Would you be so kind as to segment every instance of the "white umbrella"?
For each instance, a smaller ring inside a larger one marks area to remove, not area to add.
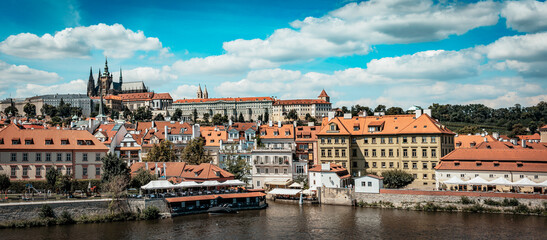
[[[490,181],[488,185],[498,185],[513,186],[513,182],[509,181],[506,179],[502,177],[500,177],[494,180]]]
[[[547,187],[547,180],[546,180],[543,182],[538,184],[538,186],[543,187]]]
[[[166,180],[154,180],[152,181],[151,181],[147,184],[143,186],[141,186],[141,189],[149,190],[158,189],[168,189],[173,188],[176,186]]]
[[[220,183],[220,185],[227,186],[238,186],[245,185],[245,183],[240,180],[236,180],[238,179],[234,180],[227,180],[223,182]]]
[[[466,181],[466,184],[473,185],[488,185],[489,183],[488,181],[482,178],[477,176],[477,177],[474,178],[470,180]]]
[[[514,183],[515,186],[538,186],[538,183],[536,183],[527,178],[524,178]]]
[[[292,183],[289,187],[290,188],[302,188],[302,185],[296,182]]]
[[[459,178],[459,177],[454,176],[448,180],[444,181],[445,184],[465,184],[467,183]]]

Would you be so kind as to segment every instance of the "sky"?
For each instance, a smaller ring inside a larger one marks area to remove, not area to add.
[[[414,105],[427,107],[433,103],[448,104],[464,104],[479,103],[496,108],[516,105],[530,106],[547,100],[547,3],[543,1],[434,1],[403,0],[339,1],[333,0],[281,1],[141,1],[3,0],[0,17],[0,98],[22,98],[51,93],[85,93],[91,67],[96,80],[99,69],[103,72],[105,57],[116,82],[121,68],[124,82],[143,81],[154,92],[169,92],[174,99],[195,98],[198,85],[207,86],[210,97],[271,96],[282,99],[316,98],[324,88],[330,96],[334,107],[349,106],[357,104],[374,107],[380,104],[408,108]]]

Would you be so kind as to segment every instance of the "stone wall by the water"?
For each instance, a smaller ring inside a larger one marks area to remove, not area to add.
[[[63,211],[67,211],[75,218],[85,215],[91,216],[89,215],[108,214],[108,206],[110,202],[110,199],[97,199],[95,200],[63,201],[33,202],[16,203],[12,204],[0,204],[0,222],[16,220],[30,220],[39,216],[39,212],[43,205],[50,205],[57,216],[60,216]]]

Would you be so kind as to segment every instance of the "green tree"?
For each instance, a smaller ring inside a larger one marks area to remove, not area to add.
[[[139,107],[135,113],[134,114],[134,119],[137,121],[148,121],[152,119],[152,114],[151,110],[147,107]]]
[[[190,140],[187,145],[183,150],[181,156],[182,160],[190,164],[194,165],[198,165],[202,163],[207,163],[211,161],[210,157],[205,155],[205,151],[204,146],[205,142],[204,138],[200,137]]]
[[[26,103],[23,110],[24,110],[25,113],[27,117],[34,117],[36,114],[36,107],[35,105],[30,103]]]
[[[298,115],[296,110],[295,109],[291,109],[293,110],[290,110],[286,116],[287,119],[292,120],[294,121],[298,119]]]
[[[124,105],[123,108],[123,115],[125,119],[127,119],[131,116],[132,116],[133,113],[129,109],[128,107]]]
[[[46,173],[46,178],[47,184],[50,189],[55,189],[53,188],[57,185],[56,184],[59,174],[55,167],[51,167]]]
[[[232,154],[228,154],[224,161],[225,170],[226,170],[231,173],[234,174],[235,179],[238,179],[248,184],[251,169],[251,165],[245,159],[238,155]]]
[[[102,171],[103,169],[102,180],[104,182],[109,182],[116,176],[126,177],[128,182],[130,178],[130,171],[126,163],[114,154],[110,153],[109,154],[102,158]]]
[[[221,125],[226,122],[222,121],[224,120],[222,115],[220,114],[216,114],[212,117],[212,121],[211,119],[213,125]]]
[[[458,131],[458,133],[462,135],[471,134],[479,133],[482,131],[476,126],[468,125],[466,126],[465,126]]]
[[[518,135],[526,135],[527,133],[527,129],[520,123],[518,123],[513,125],[511,132],[508,136],[512,138],[514,138]]]
[[[268,122],[269,120],[269,114],[267,108],[264,114],[264,118],[263,116],[264,119],[264,122]]]
[[[11,183],[9,177],[5,174],[0,174],[0,193],[7,191],[7,190],[11,185]]]
[[[105,184],[106,189],[110,192],[112,196],[112,200],[109,206],[111,213],[120,212],[127,212],[127,205],[121,200],[124,196],[123,193],[129,183],[129,177],[122,174],[118,174],[120,175],[115,175],[110,178]]]
[[[66,118],[66,117],[70,117],[71,106],[70,104],[66,104],[62,98],[61,99],[59,106],[57,107],[58,111],[59,117]]]
[[[136,172],[134,177],[132,179],[130,185],[135,188],[139,188],[142,186],[147,184],[151,181],[156,179],[156,177],[147,170],[146,170],[143,168],[139,168]]]
[[[11,116],[16,116],[18,112],[18,109],[14,106],[8,106],[4,111],[5,114]]]
[[[245,122],[244,118],[242,113],[240,113],[238,118],[238,122]]]
[[[48,116],[53,117],[57,115],[57,108],[53,106],[46,104],[44,104],[41,109],[40,112],[41,110],[42,115],[44,115]]]
[[[120,114],[120,112],[115,110],[112,110],[110,115],[111,119],[118,119]]]
[[[163,115],[161,113],[157,115],[154,117],[155,122],[156,121],[164,121],[165,120]]]
[[[67,175],[58,175],[57,179],[55,184],[56,188],[60,190],[67,195],[69,195],[72,188],[73,183],[71,175],[65,174]]]
[[[406,186],[414,181],[412,174],[405,172],[406,171],[395,169],[397,170],[390,170],[382,172],[382,177],[384,177],[383,181],[386,188],[401,188]]]
[[[171,118],[173,121],[177,121],[181,120],[182,116],[182,110],[178,108],[177,108]]]
[[[192,113],[193,118],[193,122],[196,123],[198,116],[198,114],[197,109],[194,109]]]
[[[208,113],[204,113],[203,115],[203,119],[205,123],[208,123],[209,121],[210,114]]]
[[[387,109],[385,113],[387,115],[395,115],[404,114],[404,112],[402,108],[398,107],[391,107]]]
[[[377,106],[374,110],[374,112],[386,112],[386,107],[385,105],[381,105],[381,104]]]
[[[173,162],[178,160],[175,152],[174,145],[174,144],[169,141],[163,141],[159,143],[161,144],[155,144],[152,148],[147,154],[145,161],[154,162]]]

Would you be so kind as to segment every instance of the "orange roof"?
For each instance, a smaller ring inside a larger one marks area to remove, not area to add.
[[[219,198],[228,199],[238,198],[257,197],[261,197],[266,196],[266,194],[262,192],[245,192],[247,193],[243,193],[221,194],[208,195],[192,196],[181,197],[171,198],[166,198],[165,200],[170,203],[183,202],[194,201],[211,200]]]
[[[475,149],[473,148],[469,149],[465,149],[461,148],[453,151],[440,159],[443,160],[469,160],[476,161],[474,160],[487,161],[538,161],[547,163],[547,150],[518,149]]]
[[[488,162],[481,162],[478,165],[476,161],[462,161],[458,163],[451,161],[441,161],[435,168],[438,170],[459,170],[482,171],[504,171],[527,172],[547,172],[547,163],[531,162],[525,162],[518,164],[515,162],[500,162],[495,164],[492,161]]]
[[[144,93],[135,93],[121,94],[117,95],[124,101],[138,101],[147,100],[151,100],[154,95],[154,93],[152,92],[146,92]]]
[[[481,149],[522,149],[520,145],[513,145],[513,144],[509,142],[492,141],[490,142],[482,142],[475,146],[474,148]],[[465,148],[462,146],[458,147],[456,148]]]
[[[191,103],[208,102],[221,101],[232,102],[236,102],[257,101],[274,101],[274,99],[270,97],[244,97],[242,98],[219,98],[199,99],[180,99],[175,101],[174,103]]]
[[[324,97],[329,97],[325,90],[323,89],[319,96],[318,95],[319,98]]]
[[[11,124],[0,132],[0,150],[12,150],[10,149],[25,150],[37,149],[44,150],[85,150],[100,151],[104,152],[109,151],[107,147],[88,132],[84,130],[73,130],[51,129],[21,129],[14,124]],[[33,140],[29,144],[25,144],[27,140]],[[47,139],[50,144],[46,144]],[[12,144],[16,142],[19,144]]]
[[[308,170],[310,171],[308,172],[333,172],[335,173],[342,179],[350,177],[350,175],[347,170],[340,165],[334,164],[335,163],[330,163],[330,167],[329,170],[322,170],[321,165],[316,165]]]
[[[296,130],[296,136],[295,141],[297,142],[308,141],[312,141],[312,142],[317,140],[317,133],[321,130],[321,126],[297,126],[295,132]]]
[[[203,163],[199,165],[186,165],[186,167],[180,176],[186,180],[192,179],[193,180],[211,180],[226,179],[224,180],[234,179],[234,175],[222,169],[215,165],[208,163]]]
[[[294,139],[294,126],[291,124],[286,124],[281,126],[281,128],[278,127],[278,125],[274,125],[271,127],[268,125],[264,125],[260,126],[259,130],[260,138],[263,139],[288,139],[286,138]]]
[[[321,104],[332,104],[328,102],[320,99],[296,99],[294,100],[277,100],[272,104],[275,105],[302,105]]]
[[[256,125],[258,124],[251,122],[244,122],[246,123],[236,122],[238,123],[234,123],[230,126],[229,126],[228,130],[230,130],[234,129],[240,132],[245,131],[246,131],[249,129],[256,130]]]
[[[98,132],[101,132],[106,138],[104,142],[103,143],[107,144],[111,143],[112,139],[118,131],[114,131],[113,128],[118,124],[110,123],[108,124],[103,124],[99,125],[97,129],[95,130],[94,135]]]
[[[547,125],[545,125],[541,127],[540,130],[547,130]]]
[[[220,141],[226,142],[228,138],[227,132],[225,131],[205,130],[201,130],[201,135],[205,140],[205,146],[220,146]]]
[[[155,93],[152,99],[165,99],[172,100],[172,98],[169,93]]]
[[[459,135],[454,138],[455,148],[471,148],[475,147],[483,142],[484,142],[485,137],[487,139],[488,143],[490,143],[499,142],[490,135],[483,136],[479,135]]]
[[[166,168],[166,172],[165,174],[168,178],[171,177],[180,177],[184,169],[187,165],[186,162],[148,162],[148,169],[152,174],[156,173],[156,170],[160,170],[162,174],[164,163]],[[133,164],[132,164],[130,168],[131,170],[131,174],[134,175],[141,168],[146,169],[146,162],[138,162]],[[156,169],[156,164],[157,166],[158,169]]]
[[[520,139],[518,140],[540,140],[540,136],[539,133],[536,133],[532,135],[518,135],[516,136]]]

